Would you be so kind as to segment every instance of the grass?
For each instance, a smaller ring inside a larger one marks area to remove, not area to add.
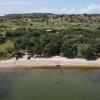
[[[0,46],[0,52],[6,52],[7,50],[8,49],[13,47],[13,42],[9,40],[7,41],[1,45]]]
[[[7,56],[7,51],[9,48],[13,48],[13,42],[9,40],[7,41],[3,44],[0,45],[0,53],[2,53],[4,54],[0,56],[0,60],[5,60],[10,58],[10,56]]]
[[[74,28],[90,29],[92,30],[96,29],[96,27],[100,26],[100,23],[91,23],[93,24],[87,23],[74,23],[76,22],[71,23],[65,22],[61,21],[63,22],[58,21],[52,22],[46,23],[48,22],[39,22],[37,21],[35,22],[31,20],[26,20],[28,21],[21,19],[19,20],[8,20],[0,23],[0,30],[4,30],[0,32],[0,33],[4,34],[9,30],[15,30],[17,28],[29,28],[27,27],[34,29],[44,29],[42,28],[49,29],[49,28],[56,29],[65,29],[73,27]],[[2,26],[5,26],[7,28],[2,28]]]

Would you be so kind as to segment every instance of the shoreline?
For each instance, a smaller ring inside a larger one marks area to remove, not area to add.
[[[8,69],[6,68],[10,69],[8,68],[13,69],[28,68],[35,68],[33,69],[42,68],[46,68],[50,69],[49,68],[53,69],[54,67],[54,69],[57,68],[55,69],[60,68],[100,68],[100,59],[94,60],[96,61],[88,61],[84,59],[78,58],[73,59],[69,59],[64,57],[57,56],[50,58],[32,58],[29,60],[28,61],[27,56],[24,56],[24,57],[17,60],[15,58],[8,60],[4,60],[0,61],[0,69]]]

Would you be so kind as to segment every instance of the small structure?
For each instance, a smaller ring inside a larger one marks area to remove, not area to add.
[[[56,66],[57,68],[61,68],[60,61],[58,60],[59,61],[55,61]]]
[[[46,32],[51,32],[52,30],[51,29],[47,29]]]

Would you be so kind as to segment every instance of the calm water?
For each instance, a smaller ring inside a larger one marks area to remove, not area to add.
[[[81,69],[66,69],[62,70],[58,69],[31,69],[29,70],[0,70],[0,100],[100,100],[100,70],[90,70],[86,71]]]

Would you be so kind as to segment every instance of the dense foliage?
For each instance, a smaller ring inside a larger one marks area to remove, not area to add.
[[[79,57],[88,59],[92,59],[96,58],[100,56],[100,31],[93,31],[89,30],[77,29],[69,28],[71,29],[62,30],[58,30],[47,32],[46,30],[42,30],[26,29],[18,29],[11,32],[10,31],[6,33],[6,40],[1,42],[1,43],[10,40],[8,41],[13,41],[14,46],[12,48],[8,48],[7,52],[11,55],[16,55],[22,52],[26,53],[26,52],[30,55],[36,55],[48,57],[50,56],[59,55],[62,53],[63,56],[70,58]],[[1,57],[2,56],[4,55],[3,52],[0,52]]]

